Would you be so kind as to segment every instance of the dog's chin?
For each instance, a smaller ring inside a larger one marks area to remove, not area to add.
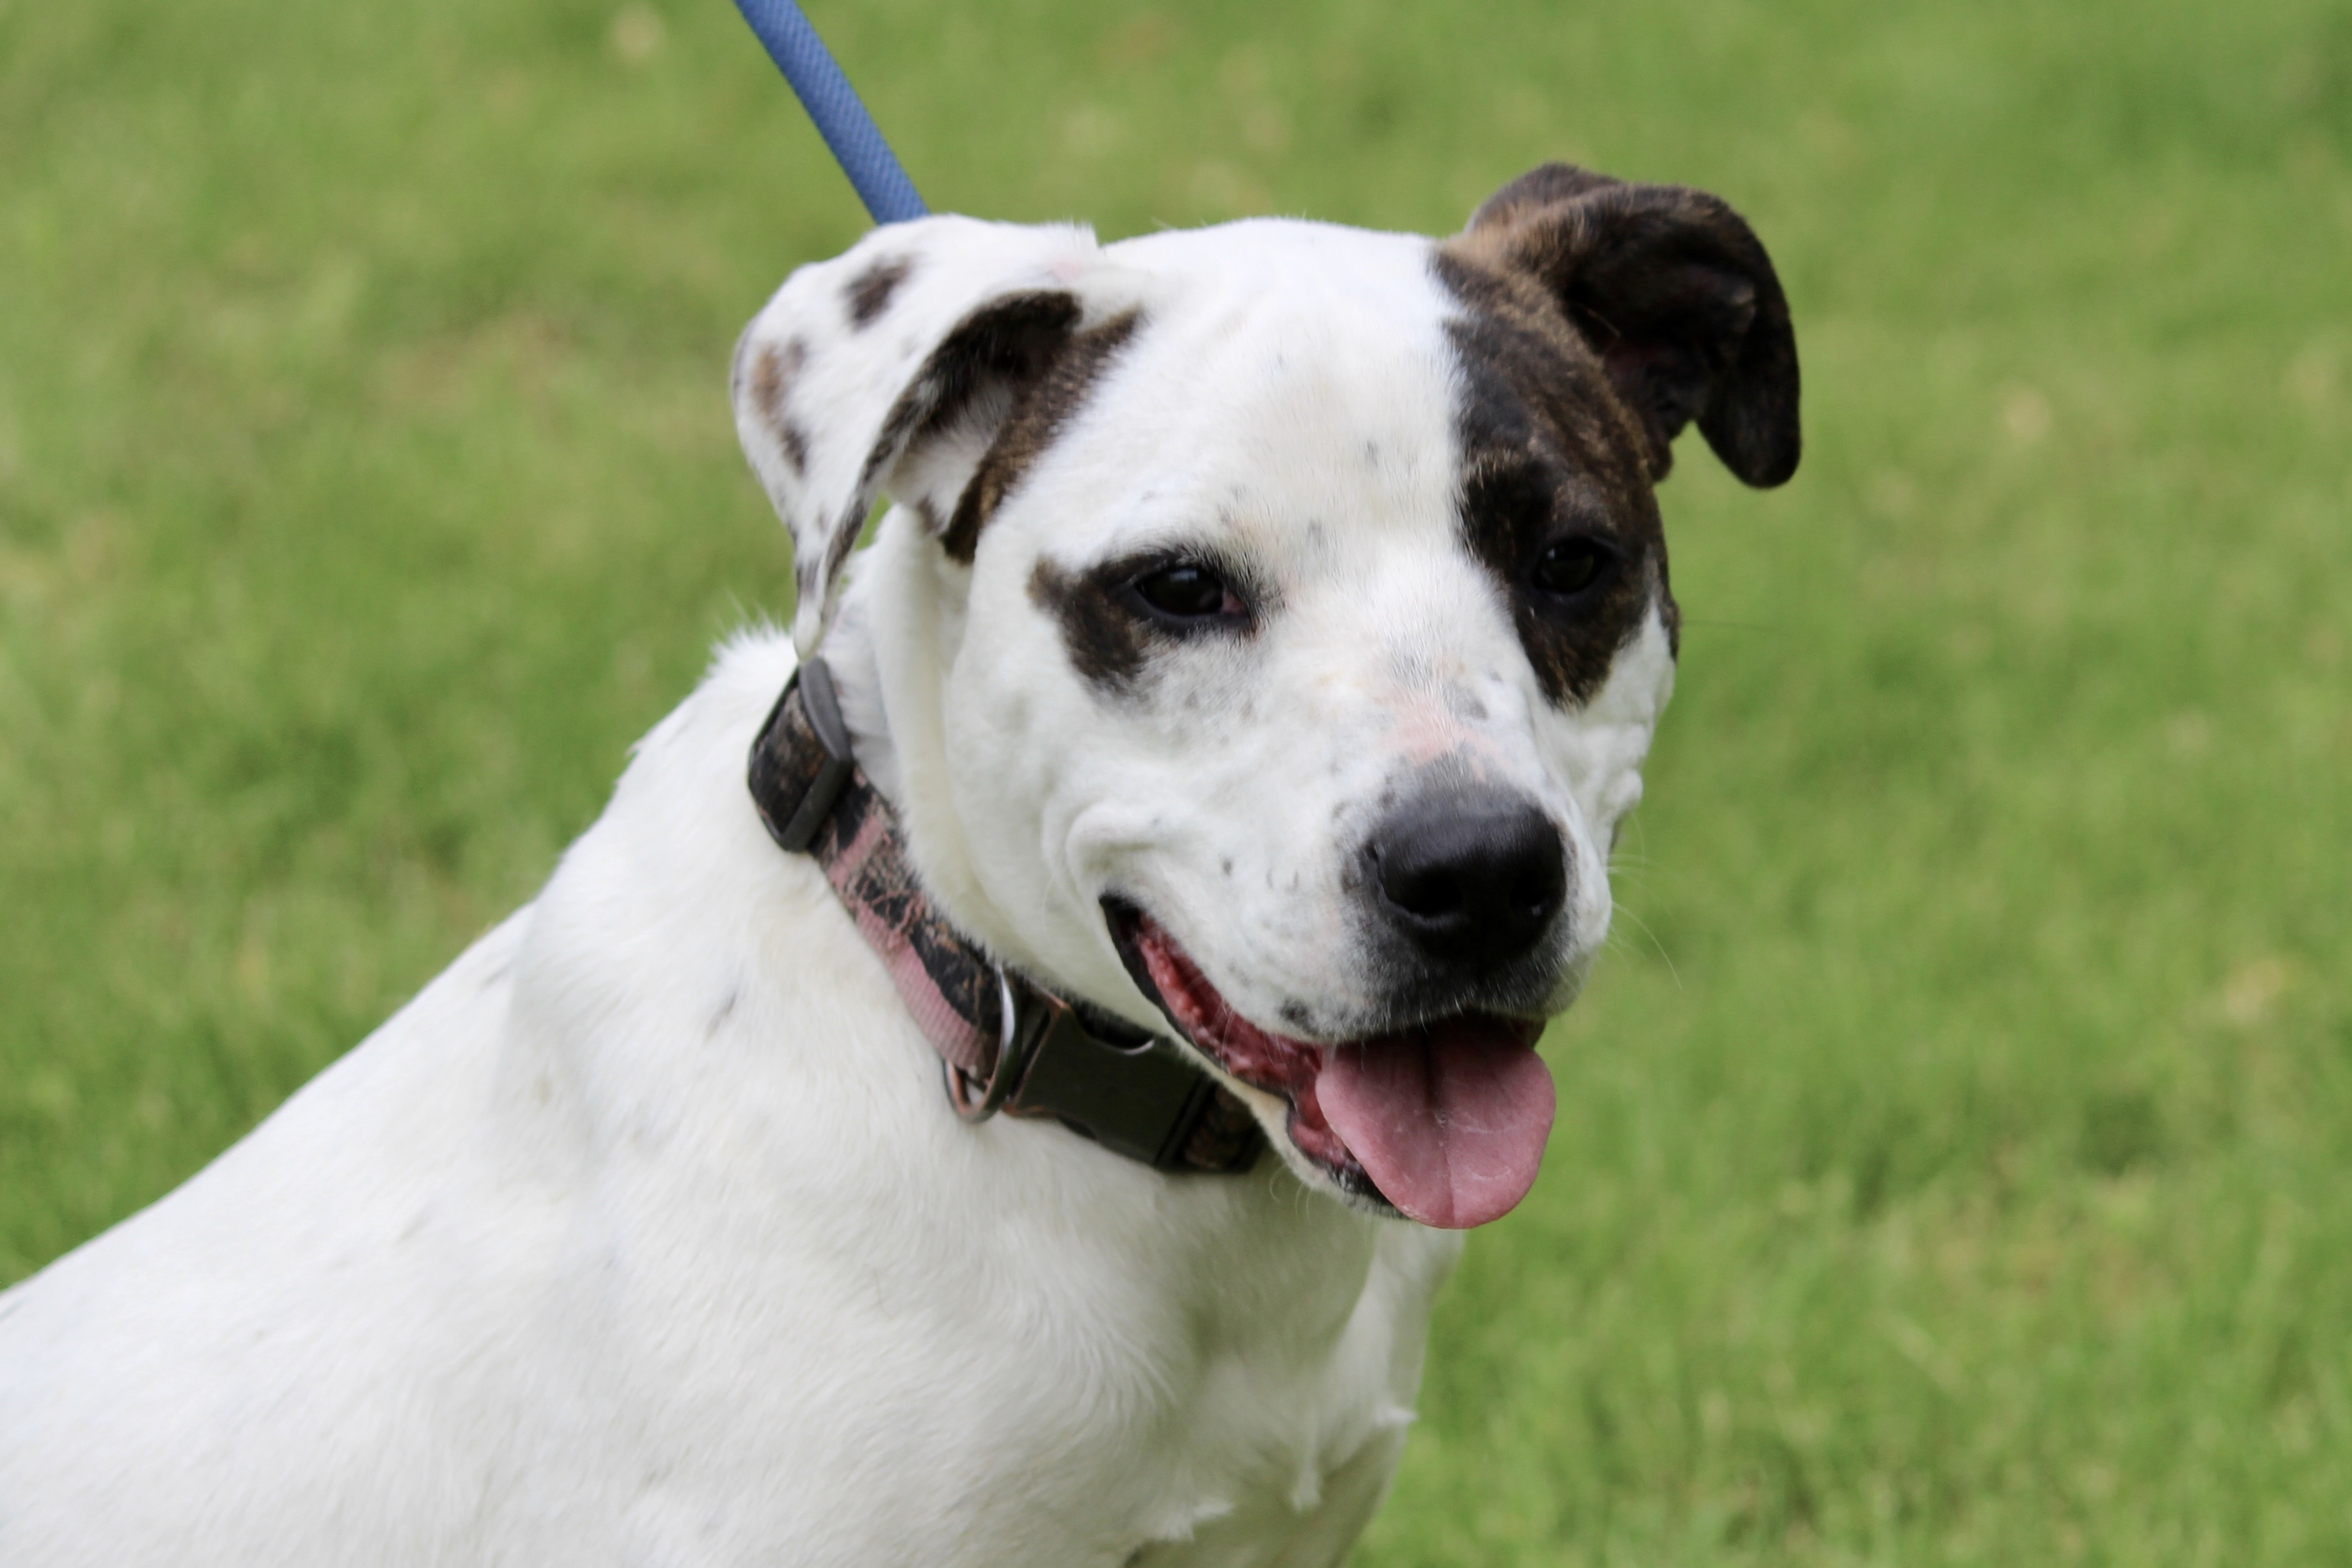
[[[1354,1205],[1444,1228],[1467,1228],[1496,1219],[1517,1205],[1532,1185],[1555,1112],[1550,1072],[1533,1049],[1544,1020],[1475,1010],[1451,1011],[1362,1037],[1318,1042],[1278,1034],[1239,1014],[1170,933],[1144,910],[1122,900],[1106,898],[1103,906],[1112,939],[1133,980],[1192,1047],[1239,1089],[1264,1121],[1279,1117],[1292,1166],[1313,1174]]]

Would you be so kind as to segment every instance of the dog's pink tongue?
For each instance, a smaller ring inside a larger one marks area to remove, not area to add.
[[[1520,1203],[1535,1181],[1556,1109],[1555,1088],[1547,1065],[1535,1052],[1528,1027],[1499,1019],[1465,1017],[1370,1042],[1336,1047],[1315,1081],[1316,1098],[1325,1117],[1390,1202],[1418,1222],[1443,1228],[1468,1228],[1496,1219]]]

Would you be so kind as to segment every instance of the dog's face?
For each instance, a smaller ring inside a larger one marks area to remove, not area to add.
[[[877,489],[899,500],[868,587],[926,625],[914,699],[891,709],[913,850],[928,881],[960,922],[1061,987],[1183,1040],[1256,1110],[1275,1144],[1309,1183],[1440,1226],[1474,1226],[1509,1209],[1531,1184],[1553,1112],[1550,1078],[1531,1047],[1544,1020],[1572,1001],[1610,921],[1607,858],[1673,679],[1676,621],[1654,487],[1688,419],[1749,483],[1785,480],[1798,457],[1796,357],[1778,280],[1747,226],[1714,198],[1549,166],[1506,188],[1451,242],[1269,221],[1096,247],[1084,233],[935,219],[879,230],[842,259],[797,273],[744,337],[735,384],[743,441],[796,537],[803,648],[824,627],[836,576]],[[900,737],[903,712],[934,733]]]

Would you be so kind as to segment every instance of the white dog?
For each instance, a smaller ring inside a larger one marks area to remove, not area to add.
[[[734,381],[741,437],[797,546],[796,641],[746,635],[641,746],[607,809],[532,904],[490,932],[382,1029],[183,1188],[0,1298],[0,1562],[11,1568],[150,1564],[1328,1564],[1376,1507],[1411,1420],[1429,1304],[1467,1227],[1504,1214],[1532,1184],[1554,1105],[1534,1037],[1575,994],[1610,921],[1607,857],[1672,680],[1677,623],[1653,487],[1686,421],[1750,484],[1784,480],[1798,459],[1797,367],[1783,295],[1755,237],[1719,200],[1552,165],[1512,184],[1449,241],[1267,220],[1099,246],[1085,229],[931,218],[876,230],[841,258],[797,270],[744,334]],[[844,571],[875,500],[897,500],[854,574]]]

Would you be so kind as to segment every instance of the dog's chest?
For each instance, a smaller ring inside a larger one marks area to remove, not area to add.
[[[1003,1411],[996,1442],[952,1459],[985,1498],[958,1527],[967,1551],[978,1537],[992,1537],[1003,1560],[1236,1565],[1334,1562],[1361,1528],[1397,1463],[1418,1382],[1430,1299],[1458,1251],[1455,1238],[1341,1213],[1272,1172],[1234,1206],[1279,1208],[1283,1215],[1186,1248],[1180,1226],[1160,1229],[1170,1247],[1105,1259],[1103,1275],[1075,1258],[1038,1260],[1062,1278],[1031,1281],[1028,1354],[1012,1327],[982,1384],[1022,1388]]]
[[[800,1540],[805,1563],[868,1562],[874,1542],[890,1542],[911,1561],[971,1563],[1305,1564],[1335,1562],[1368,1518],[1401,1452],[1419,1376],[1430,1300],[1457,1252],[1458,1237],[1349,1214],[1271,1169],[1234,1183],[1195,1177],[1174,1201],[1134,1205],[1134,1173],[1050,1127],[1013,1126],[1006,1135],[1070,1156],[1057,1204],[997,1226],[974,1208],[943,1217],[965,1243],[919,1224],[867,1248],[854,1268],[800,1259],[792,1288],[745,1293],[777,1304],[755,1334],[694,1356],[699,1370],[645,1393],[667,1426],[681,1381],[711,1395],[691,1424],[706,1441],[722,1427],[757,1458],[741,1479],[766,1500],[741,1544]],[[698,1521],[724,1503],[716,1494],[633,1510],[663,1545],[678,1545],[660,1520]],[[815,1521],[841,1551],[806,1542]],[[1034,1175],[1017,1160],[992,1175]]]

